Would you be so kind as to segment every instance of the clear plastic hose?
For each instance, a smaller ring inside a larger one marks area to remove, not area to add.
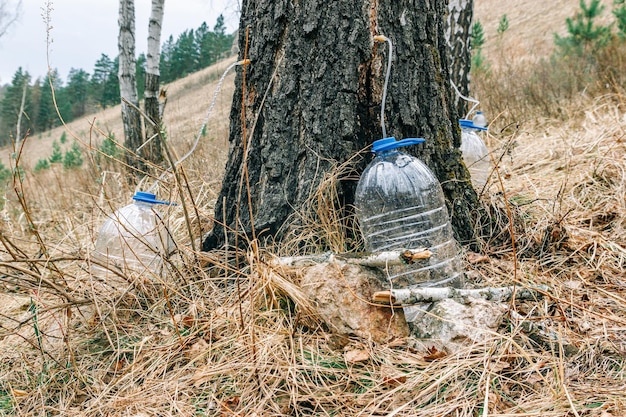
[[[473,98],[462,95],[459,90],[455,84],[451,79],[450,82],[453,88],[459,97],[469,102],[475,103],[474,104],[464,117],[464,119],[469,119],[470,114],[474,111],[479,104],[479,101]]]
[[[382,42],[384,41],[388,43],[389,50],[388,55],[388,63],[385,78],[382,97],[381,104],[381,111],[380,116],[383,138],[387,137],[385,122],[385,106],[389,80],[392,63],[393,49],[392,41],[384,35],[378,35],[374,37],[374,41]]]
[[[177,167],[195,151],[212,112],[214,108],[223,83],[230,70],[236,66],[241,65],[246,65],[250,63],[250,60],[242,60],[233,63],[228,66],[220,78],[217,84],[212,100],[203,120],[203,122],[199,130],[195,140],[190,150],[177,161],[173,164],[175,169]],[[171,170],[169,168],[163,172],[156,182],[152,185],[151,190],[153,190],[157,185],[167,174]]]

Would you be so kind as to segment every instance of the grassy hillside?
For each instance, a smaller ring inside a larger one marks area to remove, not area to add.
[[[481,253],[463,253],[470,286],[549,286],[544,300],[508,304],[499,329],[479,341],[462,341],[462,350],[453,350],[435,340],[395,339],[383,344],[361,337],[341,338],[323,325],[299,284],[306,269],[278,267],[268,261],[274,254],[255,246],[238,254],[247,267],[235,271],[226,260],[234,253],[199,253],[200,236],[209,229],[227,152],[228,121],[234,77],[227,78],[198,150],[185,163],[180,177],[165,175],[157,188],[160,197],[178,202],[176,206],[161,207],[178,250],[167,262],[167,274],[149,279],[128,275],[115,280],[135,279],[129,291],[88,273],[98,228],[112,211],[129,203],[132,193],[119,162],[101,158],[92,152],[107,135],[123,138],[118,107],[27,140],[19,160],[26,174],[5,193],[0,240],[0,415],[129,416],[554,416],[618,417],[626,415],[626,125],[622,67],[580,89],[579,73],[549,66],[554,31],[564,34],[564,19],[578,10],[578,1],[523,1],[475,0],[477,18],[484,24],[487,40],[484,51],[491,68],[473,76],[473,91],[492,122],[486,138],[496,169],[481,199],[493,227],[482,239]],[[230,60],[167,86],[166,126],[171,148],[179,157],[189,150],[200,129],[218,80]],[[64,170],[60,165],[37,173],[30,172],[38,160],[50,156],[52,143],[64,134],[83,145],[86,160],[82,170]],[[499,37],[496,26],[504,13],[511,26]],[[311,224],[321,238],[333,231]],[[610,57],[626,56],[622,47],[613,48]],[[6,165],[11,150],[5,149],[2,156]],[[148,187],[156,181],[149,177],[141,186]]]

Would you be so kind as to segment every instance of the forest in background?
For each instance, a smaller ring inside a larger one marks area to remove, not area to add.
[[[22,120],[22,132],[28,131],[31,136],[61,125],[54,103],[55,98],[61,116],[66,123],[86,115],[120,104],[120,97],[118,75],[118,59],[102,54],[95,64],[92,74],[83,69],[71,68],[65,83],[56,68],[43,77],[35,78],[21,67],[17,69],[10,84],[0,87],[0,147],[9,144],[15,136],[18,117],[23,100],[25,116]],[[204,21],[197,29],[186,30],[175,39],[172,35],[162,44],[160,60],[160,75],[162,83],[169,83],[209,66],[230,55],[235,35],[226,33],[224,17],[220,14],[212,30]],[[138,92],[141,100],[143,93],[146,57],[144,52],[137,57],[136,66]],[[54,98],[50,86],[54,87]]]

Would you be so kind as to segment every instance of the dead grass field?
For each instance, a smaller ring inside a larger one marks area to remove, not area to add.
[[[542,301],[513,302],[499,329],[484,340],[454,352],[424,350],[430,341],[392,340],[382,344],[354,336],[340,349],[298,286],[300,271],[277,268],[266,261],[272,254],[254,246],[240,255],[248,261],[245,269],[231,270],[220,254],[201,254],[197,249],[203,232],[207,232],[227,153],[227,130],[234,77],[228,76],[198,150],[185,162],[182,182],[168,176],[158,189],[160,197],[180,203],[163,209],[178,248],[163,277],[133,281],[133,290],[123,293],[91,276],[88,268],[98,228],[111,211],[129,203],[131,193],[118,164],[87,157],[85,169],[68,173],[57,167],[35,174],[29,172],[37,160],[50,154],[52,140],[61,137],[62,129],[28,140],[21,158],[27,174],[15,193],[7,192],[0,222],[0,415],[35,416],[457,416],[618,417],[626,414],[626,95],[615,93],[592,97],[583,94],[562,110],[571,117],[552,119],[538,113],[526,115],[515,127],[492,129],[486,139],[498,168],[483,196],[485,207],[492,208],[500,226],[483,238],[483,257],[466,253],[466,270],[473,286],[548,285],[549,293]],[[578,1],[518,1],[476,0],[476,14],[486,28],[488,57],[494,62],[505,56],[513,63],[525,63],[549,52],[552,35],[577,8]],[[169,85],[166,123],[172,148],[180,156],[187,151],[198,133],[218,79],[231,60]],[[118,107],[71,124],[68,129],[87,149],[110,131],[122,138]],[[500,41],[494,35],[499,17],[506,12],[512,26]],[[493,113],[493,124],[500,126],[500,115]]]

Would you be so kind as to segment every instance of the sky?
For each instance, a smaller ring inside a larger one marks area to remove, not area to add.
[[[52,8],[50,15],[51,25],[50,36],[52,41],[49,48],[50,67],[58,70],[61,79],[65,82],[71,68],[82,69],[92,74],[95,63],[103,53],[114,59],[117,55],[117,48],[119,0],[22,0],[21,17],[0,40],[0,85],[9,84],[20,66],[34,79],[45,76],[48,70],[46,36],[46,26],[42,14],[49,4]],[[172,34],[175,40],[185,30],[198,28],[204,21],[212,29],[219,14],[224,15],[227,32],[233,32],[238,27],[238,0],[165,0],[163,28],[161,38],[161,44]],[[150,14],[151,0],[135,0],[136,36],[137,41],[136,54],[146,51],[148,21]],[[8,0],[10,4],[17,4],[17,0]]]

